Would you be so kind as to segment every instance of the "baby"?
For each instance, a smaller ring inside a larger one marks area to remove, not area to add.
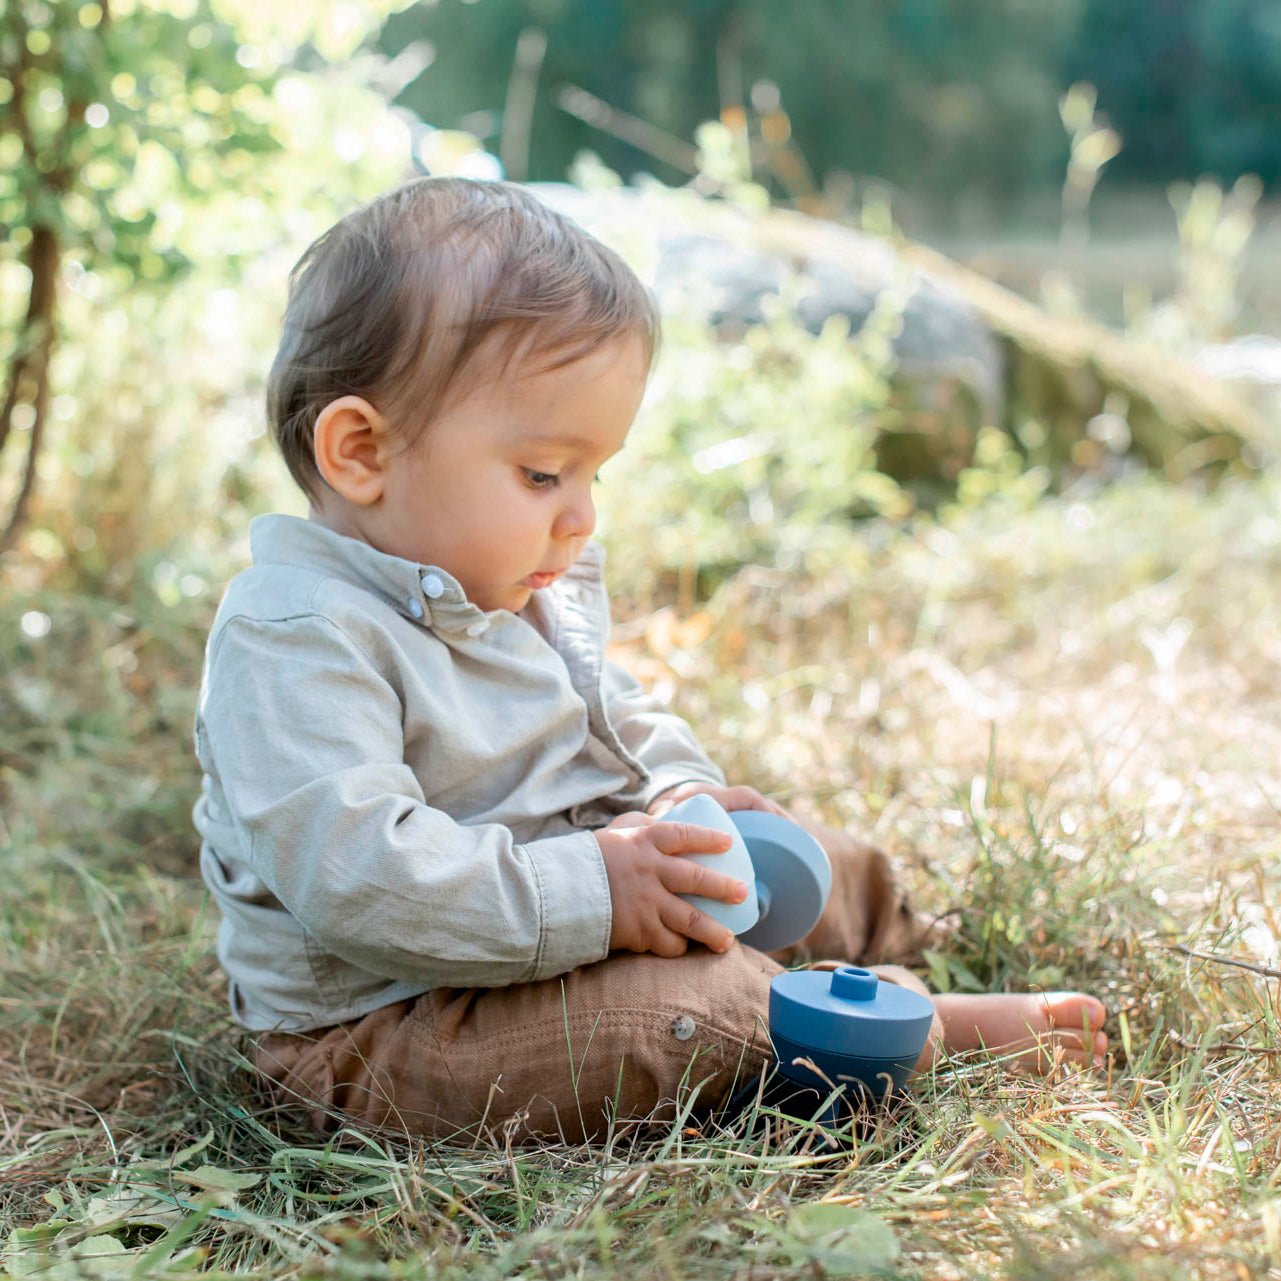
[[[254,1035],[254,1060],[276,1098],[305,1100],[320,1131],[349,1120],[432,1137],[474,1137],[489,1130],[578,1141],[602,1134],[613,1119],[668,1116],[682,1090],[696,1091],[695,1114],[711,1110],[770,1059],[765,1026],[770,980],[785,964],[816,956],[863,963],[911,958],[920,938],[884,856],[840,833],[813,828],[833,862],[833,893],[819,925],[799,947],[771,957],[749,949],[679,895],[741,902],[746,886],[681,856],[729,848],[724,834],[661,818],[680,799],[707,792],[728,809],[780,809],[749,786],[729,786],[689,729],[603,656],[610,621],[592,495],[599,468],[623,449],[655,355],[659,324],[650,295],[617,256],[519,186],[427,178],[393,191],[343,219],[309,248],[293,272],[283,338],[268,381],[271,431],[310,505],[310,519],[265,515],[251,525],[252,566],[231,583],[211,630],[195,737],[205,783],[195,810],[203,874],[222,911],[219,947],[235,1018]],[[1081,993],[933,997],[938,1017],[922,1066],[940,1052],[997,1047],[1038,1063],[1096,1063],[1106,1050],[1101,1003]],[[889,965],[877,972],[925,991],[908,972]]]

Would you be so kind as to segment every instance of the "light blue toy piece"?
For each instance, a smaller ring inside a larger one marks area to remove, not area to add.
[[[771,982],[769,1005],[770,1033],[782,1086],[780,1107],[806,1114],[841,1086],[853,1098],[902,1091],[925,1046],[933,1019],[934,1005],[914,990],[880,981],[872,971],[849,964],[833,971],[799,970],[780,973]],[[796,823],[767,811],[745,810],[728,813],[708,795],[697,795],[673,807],[663,818],[713,828],[735,836],[735,847],[728,853],[684,856],[747,882],[750,891],[744,903],[732,905],[694,895],[682,896],[738,935],[742,943],[768,953],[799,942],[817,923],[833,886],[830,862],[819,843]]]
[[[748,888],[747,897],[739,904],[730,904],[698,895],[687,894],[680,896],[739,936],[757,923],[759,915],[757,879],[748,847],[731,817],[717,801],[705,794],[698,794],[678,804],[662,817],[662,821],[677,821],[714,829],[729,834],[734,843],[729,851],[718,853],[681,855],[686,859],[745,882]]]
[[[927,1041],[934,1014],[933,1003],[919,993],[893,983],[881,982],[871,970],[847,965],[834,971],[798,970],[779,974],[771,983],[769,1007],[770,1032],[780,1072],[795,1083],[827,1093],[840,1086],[878,1096],[903,1089]]]
[[[682,856],[747,882],[750,891],[743,903],[733,905],[691,894],[682,896],[735,933],[745,945],[764,951],[773,951],[800,941],[817,923],[831,889],[831,869],[826,854],[816,840],[799,825],[774,813],[752,810],[726,811],[711,797],[700,793],[678,804],[663,816],[664,821],[681,821],[725,831],[735,838],[735,847],[727,853]]]

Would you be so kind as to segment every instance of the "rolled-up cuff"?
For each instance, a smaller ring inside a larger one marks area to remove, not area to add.
[[[588,831],[533,841],[523,847],[536,874],[541,906],[541,924],[539,946],[531,981],[549,978],[604,958],[608,954],[612,920],[612,905],[602,853],[593,833]]]

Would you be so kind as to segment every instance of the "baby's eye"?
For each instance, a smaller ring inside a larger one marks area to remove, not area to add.
[[[557,485],[559,475],[541,472],[529,469],[524,469],[528,484],[535,489],[547,489]]]

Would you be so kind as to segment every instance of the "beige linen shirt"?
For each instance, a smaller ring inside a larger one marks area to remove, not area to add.
[[[568,573],[533,598],[522,614],[478,609],[447,572],[402,560],[298,517],[260,516],[251,526],[252,567],[232,580],[209,637],[194,737],[205,778],[193,815],[202,839],[201,871],[222,911],[218,947],[235,1019],[251,1030],[302,1031],[356,1018],[386,1004],[441,986],[499,986],[548,978],[607,955],[612,906],[601,853],[591,830],[684,780],[725,782],[682,719],[662,711],[632,678],[603,657],[609,621],[600,548],[591,543]]]

